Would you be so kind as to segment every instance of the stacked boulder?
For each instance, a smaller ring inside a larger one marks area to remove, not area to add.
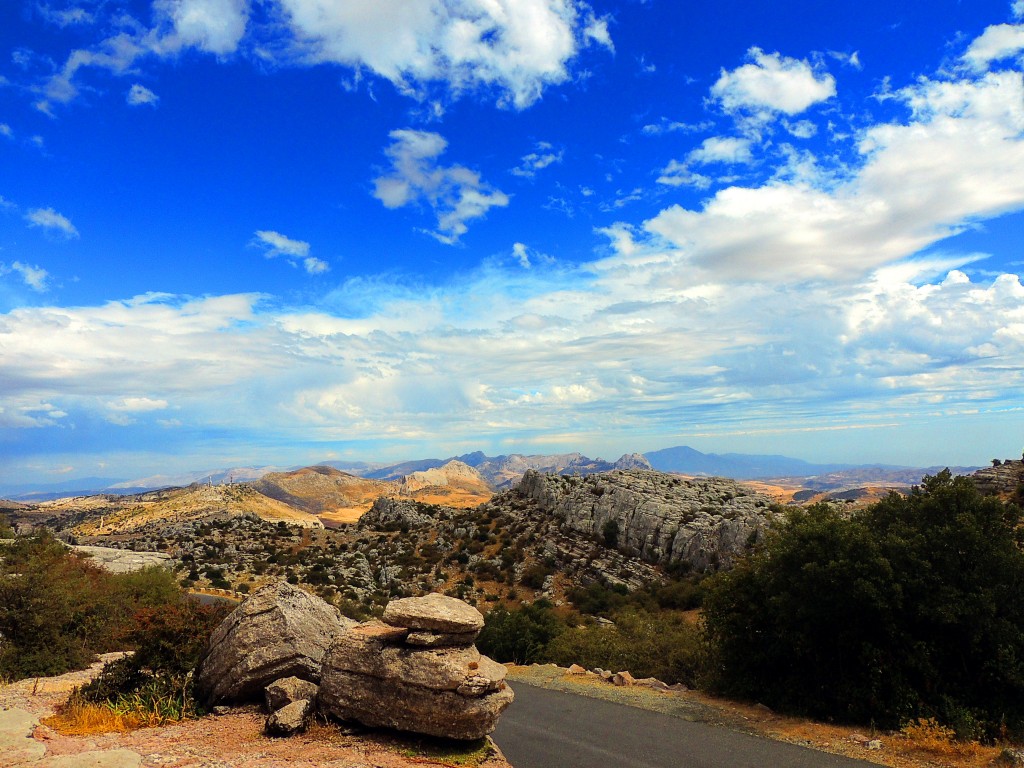
[[[347,630],[335,640],[324,657],[317,705],[324,714],[373,727],[386,727],[441,737],[470,740],[481,738],[495,729],[499,715],[513,700],[512,690],[504,683],[505,667],[480,654],[473,644],[483,625],[483,617],[476,609],[457,599],[437,594],[393,601],[386,607],[382,622],[370,622]]]
[[[281,581],[260,588],[239,605],[213,632],[196,678],[197,691],[207,705],[252,701],[262,699],[267,686],[283,678],[294,677],[313,683],[319,683],[322,660],[327,649],[338,636],[358,622],[342,616],[335,607],[289,583]]]

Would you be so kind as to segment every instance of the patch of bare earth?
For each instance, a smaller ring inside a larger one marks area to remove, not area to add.
[[[723,726],[765,737],[895,768],[987,768],[995,763],[1002,748],[952,742],[933,728],[908,729],[908,733],[885,733],[779,715],[762,705],[740,703],[693,691],[659,691],[644,687],[618,687],[594,677],[568,674],[567,669],[550,665],[509,666],[508,680],[601,699],[671,715],[685,720]]]
[[[145,768],[289,768],[296,766],[317,766],[333,768],[407,768],[425,765],[466,765],[484,768],[511,768],[495,747],[469,749],[458,744],[382,731],[360,731],[347,729],[335,724],[315,723],[306,733],[288,738],[274,738],[262,735],[265,714],[256,705],[231,710],[230,714],[123,732],[96,733],[84,736],[65,735],[43,724],[36,728],[34,738],[45,744],[47,757],[120,749],[132,750],[143,757],[142,764]],[[90,680],[102,667],[103,660],[86,670],[56,677],[22,681],[0,686],[0,708],[26,709],[42,721],[56,713],[73,688]],[[116,658],[119,654],[108,654],[102,659]],[[1,754],[0,765],[6,765]]]

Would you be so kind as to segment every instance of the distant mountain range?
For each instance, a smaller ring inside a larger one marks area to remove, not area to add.
[[[818,464],[780,455],[723,454],[703,453],[686,445],[643,453],[625,454],[614,462],[589,458],[578,452],[547,455],[508,454],[490,457],[480,451],[442,459],[421,459],[390,464],[366,462],[325,461],[320,464],[366,480],[400,481],[409,476],[442,467],[453,460],[474,468],[495,490],[511,487],[529,468],[545,473],[585,475],[617,469],[650,468],[661,471],[701,476],[718,476],[742,480],[852,475],[864,483],[891,480],[896,476],[917,478],[941,468],[916,468],[887,465]],[[250,466],[207,470],[126,480],[93,477],[59,482],[0,486],[0,498],[38,501],[62,497],[101,494],[133,494],[161,488],[186,486],[195,483],[218,485],[231,482],[255,482],[270,474],[293,471],[301,467]],[[828,486],[840,485],[839,477],[831,477]],[[966,472],[975,468],[955,468]]]

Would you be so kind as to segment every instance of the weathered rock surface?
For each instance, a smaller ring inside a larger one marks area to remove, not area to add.
[[[40,759],[45,752],[45,745],[32,739],[32,734],[39,721],[33,714],[24,710],[16,709],[0,710],[0,755],[12,762],[36,760]]]
[[[168,567],[172,564],[170,556],[164,553],[154,552],[138,552],[130,550],[107,547],[77,545],[71,547],[72,550],[88,557],[96,564],[113,573],[126,573],[141,570],[148,567],[157,566]]]
[[[990,467],[983,468],[975,472],[970,476],[975,485],[981,493],[989,495],[1006,495],[1014,493],[1020,484],[1024,483],[1024,460],[1008,459]]]
[[[410,631],[404,641],[409,645],[427,647],[437,647],[470,645],[474,642],[479,633],[475,631],[466,633],[442,633],[427,631]]]
[[[512,702],[512,690],[504,683],[506,668],[483,655],[471,644],[483,622],[479,612],[462,602],[439,594],[426,597],[393,601],[385,610],[384,618],[391,626],[371,623],[352,628],[338,637],[324,658],[318,705],[323,713],[345,720],[352,720],[374,727],[385,727],[454,739],[478,739],[494,730],[500,713]],[[433,646],[410,644],[409,638],[444,638],[450,642],[461,635],[470,641],[455,645]]]
[[[313,709],[313,702],[308,699],[300,699],[287,704],[269,715],[265,724],[265,729],[268,734],[280,736],[289,736],[302,731],[305,729]]]
[[[428,527],[434,524],[434,518],[424,512],[424,506],[414,501],[382,496],[376,500],[371,508],[359,518],[357,525],[359,528],[382,529],[380,530],[407,528],[412,529]]]
[[[771,499],[731,480],[720,478],[687,479],[654,471],[631,470],[610,472],[581,478],[549,475],[527,471],[517,489],[542,509],[562,521],[564,526],[598,540],[613,538],[615,547],[650,562],[665,565],[682,561],[701,571],[730,565],[733,559],[758,539],[773,516]]]
[[[337,636],[357,623],[341,616],[336,608],[294,586],[282,581],[265,586],[253,593],[232,612],[213,633],[197,676],[197,689],[207,704],[261,700],[267,685],[284,677],[294,676],[312,682],[318,682],[324,653]]]
[[[319,686],[311,682],[295,677],[289,677],[277,680],[266,687],[265,692],[266,705],[269,712],[275,712],[292,703],[303,700],[315,701]]]
[[[382,618],[386,624],[416,630],[424,630],[452,634],[479,632],[484,627],[484,618],[479,611],[461,600],[437,593],[432,593],[424,596],[408,598],[392,601],[386,607]]]

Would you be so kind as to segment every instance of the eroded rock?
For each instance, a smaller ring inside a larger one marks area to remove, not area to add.
[[[269,735],[288,736],[304,731],[313,709],[313,702],[308,699],[301,699],[292,702],[273,712],[268,717],[265,723],[265,730]]]
[[[207,705],[225,702],[258,701],[263,697],[266,686],[279,679],[292,676],[315,683],[319,681],[324,653],[337,636],[357,623],[341,616],[335,607],[284,581],[262,587],[247,598],[214,630],[197,676],[197,689]]]
[[[318,691],[318,686],[311,682],[295,677],[290,677],[277,680],[266,687],[265,692],[265,699],[268,712],[275,712],[288,705],[298,701],[305,700],[314,701]]]
[[[458,599],[437,593],[433,593],[425,596],[408,598],[392,601],[386,607],[382,618],[386,624],[416,630],[422,630],[450,634],[477,633],[484,627],[484,618],[477,609]]]

